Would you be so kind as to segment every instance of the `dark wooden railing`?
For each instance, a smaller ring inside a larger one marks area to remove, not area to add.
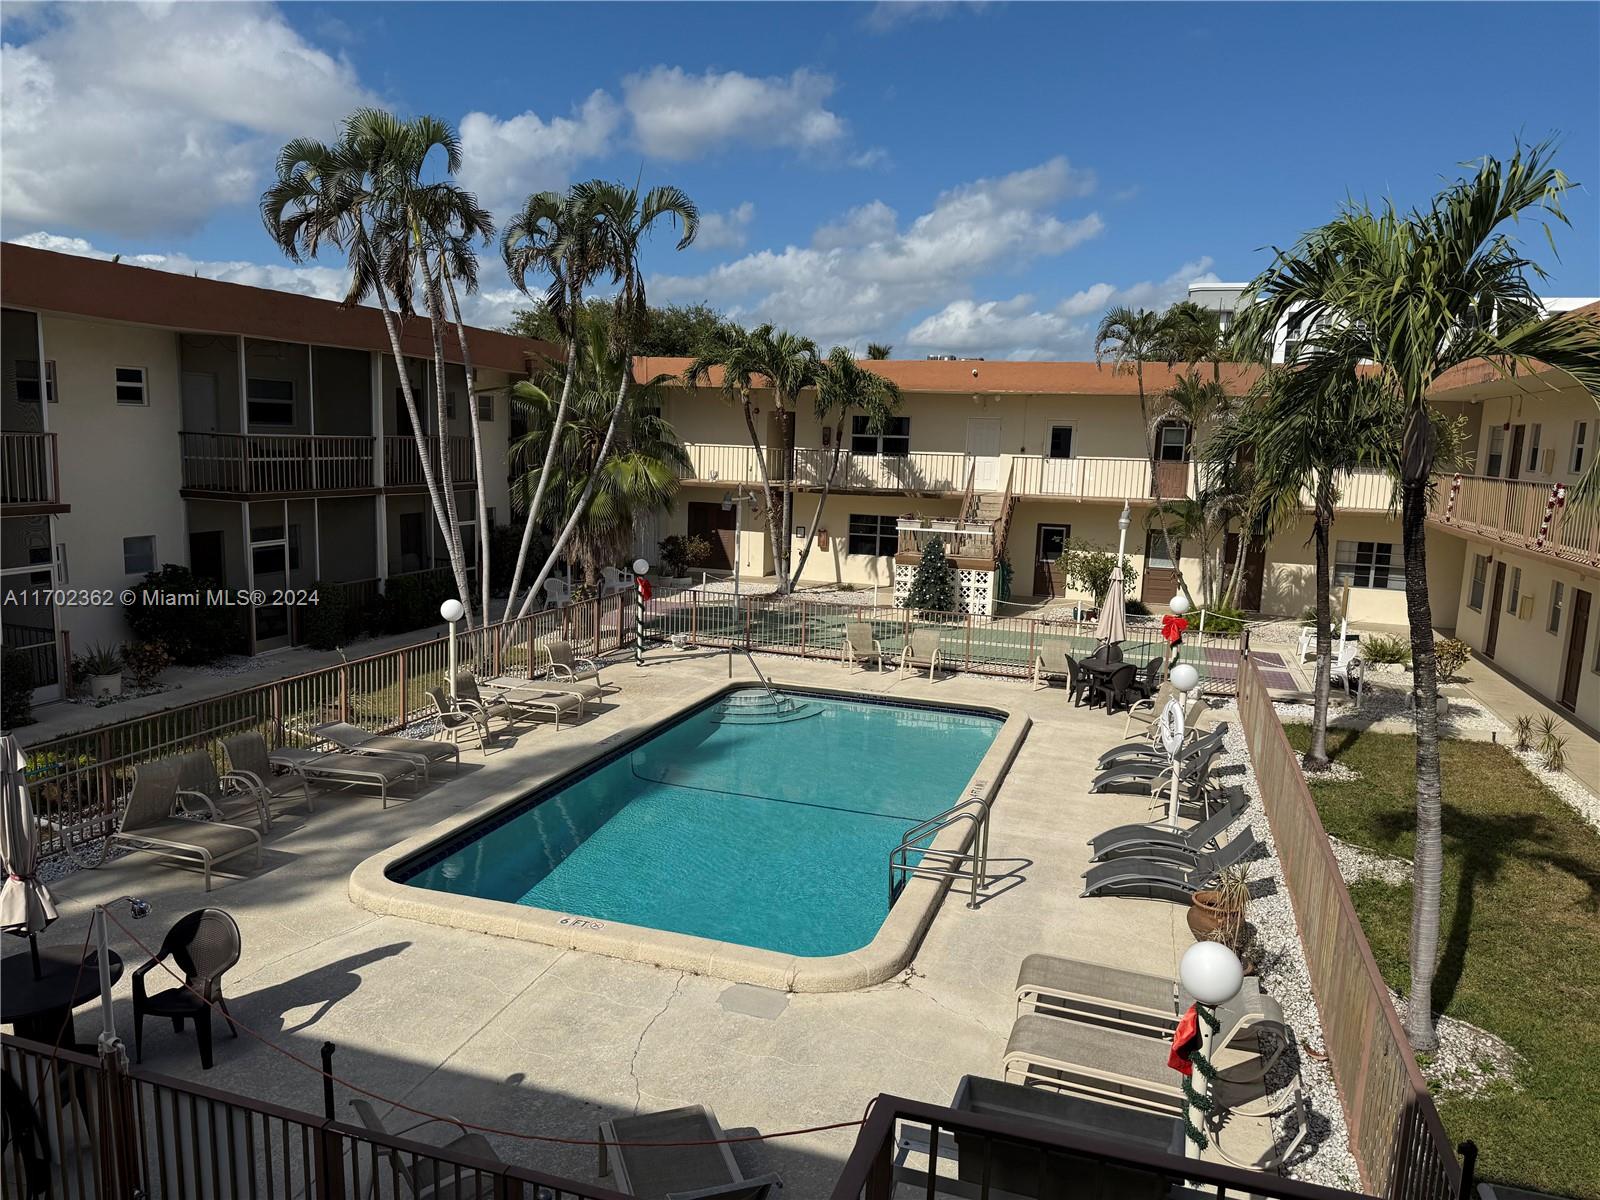
[[[195,490],[231,494],[314,493],[373,488],[375,438],[361,435],[255,434],[179,432],[182,445],[182,487]]]
[[[59,480],[56,434],[51,432],[21,432],[7,431],[0,434],[0,503],[23,505],[54,505],[60,503]]]

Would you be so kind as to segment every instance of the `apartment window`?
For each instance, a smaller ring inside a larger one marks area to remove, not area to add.
[[[16,364],[16,376],[15,393],[17,401],[25,403],[38,403],[40,394],[38,366],[37,360],[18,360]],[[45,390],[49,403],[57,403],[56,376],[56,362],[48,359],[45,363]]]
[[[1335,581],[1355,587],[1394,590],[1404,590],[1404,575],[1400,565],[1401,557],[1393,543],[1338,540],[1336,548]]]
[[[478,411],[478,421],[483,422],[492,422],[494,418],[494,397],[492,393],[479,393],[477,397]]]
[[[1072,457],[1073,443],[1073,425],[1053,425],[1050,430],[1050,435],[1047,456],[1053,459],[1068,459]]]
[[[456,417],[456,393],[453,391],[447,391],[446,396],[446,418],[452,420]]]
[[[1547,624],[1547,633],[1557,634],[1560,628],[1564,598],[1564,586],[1562,582],[1557,581],[1552,583],[1549,613]]]
[[[881,435],[872,433],[869,428],[869,418],[863,414],[852,417],[852,429],[850,450],[853,454],[895,456],[905,456],[909,454],[909,441],[910,417],[893,417],[888,420]]]
[[[853,555],[890,556],[896,554],[898,543],[897,519],[894,515],[852,514],[849,519],[848,553]]]
[[[1526,466],[1527,472],[1539,472],[1542,425],[1538,423],[1532,423],[1529,428],[1528,455]]]
[[[1587,438],[1589,430],[1589,422],[1581,420],[1574,423],[1571,463],[1570,469],[1572,474],[1580,474],[1584,469],[1587,458]]]
[[[1507,608],[1506,612],[1510,615],[1516,615],[1520,604],[1522,571],[1519,567],[1512,570]]]
[[[1501,475],[1503,467],[1505,444],[1505,429],[1499,424],[1490,429],[1487,459],[1484,474],[1489,477],[1497,477]]]
[[[147,404],[146,372],[144,367],[115,367],[115,397],[117,405],[143,406]]]
[[[1190,430],[1186,424],[1169,424],[1163,426],[1158,433],[1157,454],[1158,461],[1169,462],[1180,462],[1186,460],[1189,443]]]
[[[154,536],[137,536],[123,538],[124,570],[127,575],[142,575],[156,570],[156,541]]]
[[[291,427],[295,424],[295,401],[293,381],[285,380],[250,378],[247,382],[247,418],[252,426],[259,425]]]
[[[1490,558],[1484,555],[1474,555],[1468,606],[1472,611],[1483,611]]]

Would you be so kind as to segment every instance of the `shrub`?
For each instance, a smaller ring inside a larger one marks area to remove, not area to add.
[[[358,625],[362,615],[358,612],[353,616],[349,593],[339,585],[317,582],[314,587],[318,603],[302,607],[298,614],[300,635],[303,642],[314,649],[326,651],[334,649],[348,639],[347,632],[353,619]]]
[[[122,660],[134,686],[138,688],[149,688],[155,686],[160,676],[171,664],[172,658],[164,644],[158,641],[129,643],[122,648]]]
[[[242,652],[249,642],[245,630],[246,610],[208,603],[207,587],[186,566],[165,563],[159,571],[148,573],[136,593],[137,599],[123,608],[128,623],[140,642],[161,642],[176,662],[186,665],[204,664],[230,653]],[[146,596],[159,593],[170,601],[146,603]]]
[[[906,609],[946,613],[957,611],[960,603],[956,574],[946,556],[942,539],[934,538],[925,546],[915,570],[905,603]]]
[[[691,567],[699,565],[709,559],[713,548],[706,539],[697,535],[672,535],[658,543],[659,557],[665,573],[668,577],[684,577]]]
[[[1567,761],[1566,750],[1568,738],[1553,734],[1543,740],[1540,747],[1541,765],[1547,772],[1558,772],[1564,769]]]
[[[1056,564],[1067,584],[1089,594],[1097,604],[1101,602],[1109,589],[1111,577],[1116,565],[1116,555],[1113,550],[1090,543],[1068,539]],[[1131,558],[1125,556],[1122,560],[1123,581],[1125,594],[1131,591],[1138,577]]]
[[[1393,665],[1411,665],[1411,648],[1407,639],[1397,635],[1378,635],[1369,639],[1363,644],[1361,652],[1367,663]]]
[[[1126,612],[1129,615],[1140,616],[1151,616],[1151,611],[1147,605],[1139,599],[1131,598],[1126,601]]]
[[[1317,618],[1316,613],[1316,608],[1312,606],[1308,606],[1302,612],[1299,619],[1301,625],[1314,626]]]
[[[1204,619],[1205,630],[1208,634],[1235,635],[1242,633],[1247,625],[1241,610],[1220,604],[1205,610]],[[1197,619],[1191,624],[1199,625]]]
[[[85,676],[102,676],[116,674],[123,670],[125,664],[118,648],[101,644],[92,644],[84,654],[75,657],[74,666],[77,672]]]
[[[1514,719],[1513,726],[1514,749],[1520,752],[1527,752],[1532,749],[1535,741],[1534,728],[1534,718],[1529,714],[1521,714]]]
[[[32,710],[32,692],[35,685],[31,662],[28,655],[17,649],[6,648],[0,658],[0,727],[9,730],[33,723]]]
[[[403,633],[439,623],[439,605],[456,594],[452,571],[441,570],[389,578],[386,583],[384,592],[375,607],[372,625],[374,632],[385,634]]]
[[[1463,641],[1453,638],[1445,638],[1437,641],[1434,648],[1439,677],[1443,679],[1453,677],[1471,660],[1471,647]]]

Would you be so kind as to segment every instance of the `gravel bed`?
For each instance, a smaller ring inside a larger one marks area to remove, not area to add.
[[[193,671],[196,675],[226,677],[261,671],[263,660],[247,656],[226,655],[211,662],[186,669]]]
[[[1302,767],[1303,773],[1310,782],[1356,782],[1362,778],[1361,773],[1337,761],[1330,761],[1326,767],[1315,769]]]
[[[1440,1045],[1432,1054],[1418,1056],[1421,1070],[1435,1096],[1470,1097],[1479,1095],[1500,1084],[1514,1086],[1515,1075],[1523,1060],[1514,1048],[1488,1031],[1451,1017],[1439,1016],[1435,1023]],[[1403,1021],[1408,1009],[1407,997],[1391,990],[1391,997]]]
[[[1356,845],[1344,842],[1330,835],[1328,839],[1346,885],[1365,879],[1376,879],[1390,886],[1405,886],[1412,878],[1413,862],[1401,857],[1381,854]]]

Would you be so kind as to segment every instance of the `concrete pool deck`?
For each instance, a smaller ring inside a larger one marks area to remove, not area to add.
[[[155,905],[152,918],[127,927],[152,946],[182,913],[210,904],[230,911],[244,932],[244,958],[225,982],[238,1021],[312,1062],[323,1040],[336,1042],[335,1073],[395,1101],[496,1128],[588,1139],[606,1117],[700,1102],[713,1107],[725,1127],[766,1133],[854,1119],[882,1091],[945,1104],[964,1073],[997,1077],[1014,1013],[1013,986],[1022,957],[1041,950],[1153,973],[1173,973],[1191,938],[1181,906],[1144,899],[1080,899],[1087,838],[1113,824],[1148,819],[1139,797],[1086,795],[1097,754],[1121,739],[1123,720],[1069,705],[1061,689],[1034,691],[1026,682],[958,675],[938,679],[843,669],[838,663],[762,658],[763,668],[793,683],[1008,709],[1034,721],[1000,789],[992,821],[990,856],[1027,863],[974,912],[959,893],[946,895],[908,971],[862,991],[790,994],[698,974],[368,912],[349,900],[349,879],[358,863],[515,786],[533,770],[562,772],[591,757],[603,742],[728,678],[726,653],[654,650],[642,671],[624,659],[605,666],[604,678],[621,686],[596,716],[569,728],[537,727],[485,756],[467,750],[458,779],[445,771],[415,799],[381,810],[377,797],[321,795],[314,815],[287,813],[274,822],[260,870],[203,892],[200,876],[137,855],[71,876],[53,887],[62,918],[42,939],[48,946],[75,947],[84,937],[89,906],[132,892]],[[312,1112],[321,1112],[321,1080],[306,1068],[250,1039],[219,1037],[215,1069],[201,1073],[194,1040],[157,1021],[146,1024],[144,1065],[151,1070]],[[735,1147],[741,1163],[782,1174],[788,1198],[826,1196],[855,1138],[844,1129]],[[594,1151],[490,1136],[503,1159],[582,1180],[595,1179]],[[115,927],[114,944],[129,966],[116,990],[119,1030],[132,1049],[131,974],[144,954]],[[1230,1128],[1232,1147],[1266,1147],[1271,1137],[1263,1119]],[[93,1028],[93,1008],[78,1013],[80,1038]],[[349,1092],[339,1089],[340,1117],[349,1120]],[[735,679],[752,678],[742,657],[733,664]],[[452,1131],[434,1126],[422,1132],[439,1141]]]

